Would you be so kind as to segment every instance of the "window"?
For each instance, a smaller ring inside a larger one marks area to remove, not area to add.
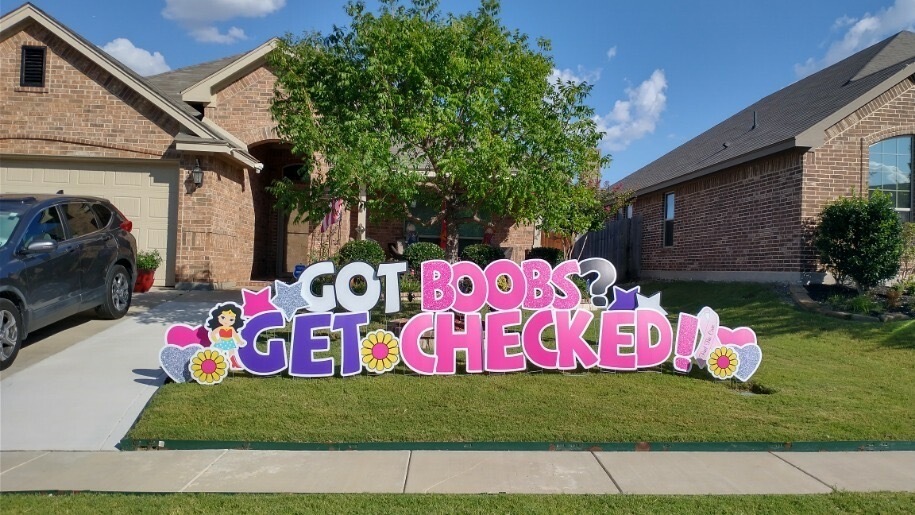
[[[101,228],[107,227],[112,217],[112,212],[106,207],[100,204],[93,204],[92,208],[98,218]]]
[[[459,252],[469,245],[483,243],[485,224],[471,223],[459,224],[458,230],[459,240]],[[439,223],[432,226],[421,224],[414,224],[417,233],[418,241],[439,244],[443,226]],[[412,214],[422,219],[431,219],[434,215],[438,213],[439,209],[428,205],[424,205],[421,201],[417,206],[411,208]],[[404,234],[408,234],[409,225],[413,222],[405,221],[404,226]],[[480,213],[480,217],[485,221],[489,221],[491,217],[485,213]]]
[[[903,221],[913,221],[913,184],[912,177],[915,136],[901,136],[884,140],[870,146],[869,171],[869,191],[882,191],[890,195],[896,210]]]
[[[663,240],[663,244],[666,248],[674,245],[674,224],[675,202],[675,198],[674,193],[668,193],[664,195],[664,204],[663,208],[664,212]]]
[[[51,207],[42,211],[30,224],[24,236],[22,245],[25,247],[33,243],[43,241],[62,242],[65,238],[63,224],[60,218],[56,207]]]
[[[92,233],[102,228],[89,203],[69,203],[64,206],[64,211],[73,237],[78,237]]]
[[[23,46],[22,51],[20,73],[20,86],[25,87],[34,87],[43,88],[45,85],[45,75],[46,47]]]
[[[307,182],[310,178],[309,164],[291,164],[283,167],[282,171],[283,177],[295,183],[302,183]]]

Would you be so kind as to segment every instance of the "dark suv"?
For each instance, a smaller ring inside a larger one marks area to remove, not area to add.
[[[34,195],[2,194],[0,198],[0,347],[0,371],[13,362],[27,333],[93,307],[102,318],[115,319],[125,315],[130,306],[135,278],[136,241],[131,233],[133,223],[108,201],[100,198],[68,195]]]

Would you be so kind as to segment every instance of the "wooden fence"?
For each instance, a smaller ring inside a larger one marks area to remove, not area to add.
[[[617,282],[624,282],[634,281],[640,277],[640,266],[642,227],[642,216],[637,214],[630,219],[620,219],[608,222],[602,230],[591,232],[580,238],[576,243],[572,254],[573,258],[582,259],[593,257],[601,257],[613,263],[617,271]]]

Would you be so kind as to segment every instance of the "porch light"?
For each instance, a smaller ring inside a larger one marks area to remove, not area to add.
[[[189,173],[189,175],[192,180],[196,189],[202,187],[203,179],[203,172],[199,164],[199,160],[195,160],[195,167]]]

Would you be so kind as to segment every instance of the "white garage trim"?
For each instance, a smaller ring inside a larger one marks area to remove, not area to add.
[[[138,250],[159,250],[165,261],[156,273],[156,285],[172,286],[175,282],[175,270],[179,181],[179,168],[177,160],[112,160],[44,157],[0,156],[0,193],[56,193],[61,189],[65,194],[94,196],[109,199],[133,224],[132,233],[137,241]]]

